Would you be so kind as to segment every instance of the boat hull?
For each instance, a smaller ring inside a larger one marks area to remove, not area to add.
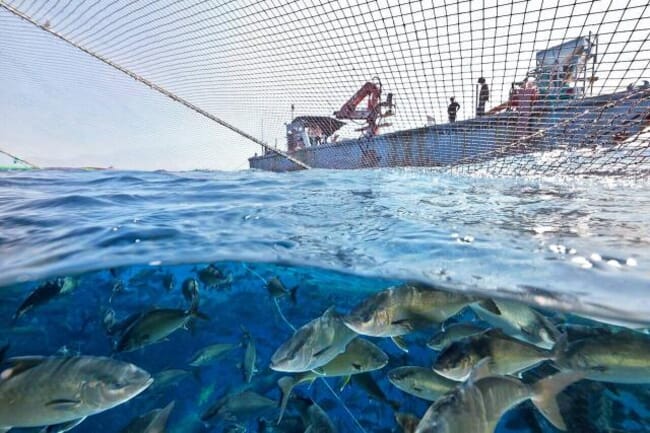
[[[475,162],[505,156],[567,147],[610,146],[639,134],[650,122],[650,88],[632,92],[623,92],[578,100],[557,101],[545,109],[530,113],[510,111],[455,123],[418,128],[386,134],[367,139],[348,140],[300,149],[290,155],[313,168],[340,169],[353,169],[377,167],[444,166]],[[249,159],[250,168],[279,172],[297,170],[302,168],[278,154],[269,153],[263,156],[256,156]]]

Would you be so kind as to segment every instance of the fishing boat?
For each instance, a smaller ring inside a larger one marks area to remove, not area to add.
[[[394,115],[393,95],[389,93],[383,98],[381,82],[377,79],[366,83],[332,116],[298,116],[286,125],[287,141],[286,153],[264,147],[262,154],[249,158],[250,168],[279,172],[303,169],[301,163],[311,168],[354,169],[375,167],[446,166],[477,162],[499,157],[570,147],[589,147],[612,146],[638,136],[650,125],[650,82],[631,83],[624,91],[588,96],[597,78],[593,75],[597,59],[597,37],[592,34],[567,41],[536,53],[536,64],[520,82],[512,83],[508,99],[480,116],[457,122],[430,125],[383,134],[378,131],[388,125],[383,119]],[[342,120],[364,120],[360,138],[339,140],[335,134],[345,124]]]

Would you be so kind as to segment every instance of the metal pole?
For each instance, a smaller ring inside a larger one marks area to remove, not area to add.
[[[301,161],[279,150],[275,149],[264,142],[193,104],[133,72],[70,40],[64,36],[53,30],[49,26],[41,25],[32,18],[12,6],[10,6],[0,0],[0,7],[36,26],[91,56],[120,71],[160,93],[213,121],[260,145],[269,151],[272,151],[293,162],[300,167],[307,169],[312,168]]]

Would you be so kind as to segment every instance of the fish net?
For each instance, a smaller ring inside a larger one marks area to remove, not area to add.
[[[532,2],[525,0],[420,1],[358,0],[239,0],[235,1],[165,0],[72,1],[4,0],[0,2],[0,81],[6,126],[0,136],[1,148],[42,165],[91,165],[144,168],[257,168],[284,171],[308,167],[347,168],[395,166],[429,166],[456,173],[482,173],[498,175],[599,174],[647,178],[650,168],[650,81],[650,12],[646,0],[602,1],[581,0]]]

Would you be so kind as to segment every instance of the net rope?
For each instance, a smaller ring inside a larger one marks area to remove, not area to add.
[[[370,0],[251,0],[214,2],[205,0],[120,0],[109,2],[94,0],[4,0],[0,2],[0,24],[6,24],[1,53],[23,61],[22,71],[29,75],[39,69],[99,88],[109,85],[117,105],[130,89],[127,78],[103,78],[92,66],[81,61],[66,69],[67,57],[41,49],[44,31],[57,37],[218,123],[206,137],[201,160],[218,161],[231,153],[238,166],[245,166],[259,145],[278,149],[263,150],[250,164],[263,169],[297,169],[299,165],[338,168],[389,166],[434,166],[453,173],[484,173],[497,175],[598,174],[648,177],[650,162],[648,127],[650,120],[650,6],[644,0],[551,0],[545,1],[447,0],[443,2]],[[320,127],[301,125],[310,131],[296,147],[287,150],[287,123],[300,116],[329,117],[375,76],[381,80],[381,101],[394,94],[393,116],[378,121],[386,124],[372,139],[357,130],[366,126],[365,119],[339,119],[347,124],[327,137]],[[460,105],[455,121],[450,123],[448,108],[452,95]],[[6,150],[29,159],[29,151],[13,146]],[[184,129],[171,127],[163,132],[173,140]],[[478,78],[485,77],[488,101],[483,100]],[[0,61],[0,72],[14,68],[15,63]],[[35,78],[39,85],[48,85],[41,76]],[[33,26],[17,24],[21,20],[31,21]],[[98,120],[88,119],[89,128]]]

